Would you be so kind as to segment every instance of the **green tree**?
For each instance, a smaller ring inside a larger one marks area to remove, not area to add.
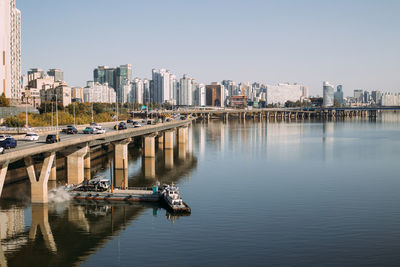
[[[0,97],[0,106],[3,107],[9,107],[10,105],[10,100],[6,98],[5,94],[3,92],[2,95]]]

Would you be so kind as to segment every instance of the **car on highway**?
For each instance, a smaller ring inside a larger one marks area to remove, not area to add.
[[[90,123],[90,126],[101,126],[96,123]]]
[[[168,122],[172,122],[174,120],[172,118],[168,118],[164,121]]]
[[[78,130],[72,125],[68,125],[66,128],[62,129],[62,132],[68,134],[77,134],[78,132]]]
[[[135,121],[133,123],[134,128],[137,128],[142,126],[139,122]]]
[[[120,122],[119,124],[114,126],[115,131],[116,130],[119,129],[117,130],[122,130],[127,129],[127,126],[125,122]]]
[[[39,140],[39,135],[35,133],[27,133],[24,138],[25,141],[35,141]]]
[[[10,135],[2,134],[0,136],[0,141],[2,141],[6,139],[6,138],[10,138],[11,136]]]
[[[91,127],[90,126],[86,127],[83,131],[83,134],[94,134],[95,132],[95,127]]]
[[[98,127],[93,127],[94,129],[94,133],[97,134],[104,134],[106,132],[105,129],[104,129],[100,126],[96,126]]]
[[[59,136],[60,135],[54,134],[51,134],[47,135],[46,139],[46,143],[51,143],[60,142],[61,140]]]
[[[1,147],[5,148],[3,149],[15,148],[17,146],[17,142],[14,138],[10,137],[8,138],[4,139],[6,140],[1,141],[0,146]]]
[[[135,122],[131,119],[128,119],[127,122],[128,123],[132,123]]]
[[[0,154],[4,154],[5,150],[3,147],[0,147]]]

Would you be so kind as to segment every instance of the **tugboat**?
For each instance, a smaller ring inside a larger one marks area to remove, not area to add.
[[[162,190],[160,194],[162,199],[165,203],[168,209],[174,213],[191,213],[191,210],[189,206],[184,202],[180,196],[179,192],[179,188],[174,186],[173,182],[171,185],[164,185]]]

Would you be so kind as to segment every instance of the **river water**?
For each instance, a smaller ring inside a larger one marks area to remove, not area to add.
[[[398,266],[400,261],[400,116],[396,113],[383,113],[376,120],[356,119],[341,121],[284,121],[270,122],[254,120],[221,122],[215,121],[194,123],[189,132],[189,145],[182,151],[175,149],[172,155],[159,150],[154,161],[143,160],[137,147],[130,149],[128,172],[130,186],[153,185],[156,181],[177,183],[183,198],[190,206],[193,214],[180,217],[172,216],[156,204],[114,204],[91,202],[67,202],[35,205],[9,200],[2,200],[0,215],[1,248],[0,259],[10,266],[158,266],[166,264],[177,266],[263,266],[267,265],[302,266],[353,266],[357,265]],[[98,175],[109,176],[107,156],[106,163],[98,168]]]

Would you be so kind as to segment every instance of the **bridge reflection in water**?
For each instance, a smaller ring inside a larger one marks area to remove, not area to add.
[[[67,202],[43,204],[30,204],[28,199],[22,198],[25,202],[17,201],[1,200],[0,223],[1,244],[0,255],[0,266],[69,266],[79,264],[110,240],[112,236],[118,236],[121,230],[132,223],[132,221],[148,209],[152,209],[153,215],[165,214],[166,218],[173,222],[174,218],[157,203],[118,203],[78,201],[74,200]],[[129,164],[127,169],[114,171],[114,184],[118,186],[151,186],[157,181],[164,183],[177,183],[186,176],[196,167],[197,159],[189,152],[187,146],[183,152],[181,146],[171,149],[158,148],[155,158],[144,158],[138,149],[129,149]],[[103,155],[91,161],[91,171],[84,174],[92,176],[97,175],[110,177],[110,164],[113,160],[113,151],[104,151]],[[29,194],[29,181],[10,185],[3,189],[3,198],[18,198]],[[61,177],[63,170],[57,172],[58,183],[61,184],[66,180]],[[56,188],[56,181],[49,181],[49,188]]]

